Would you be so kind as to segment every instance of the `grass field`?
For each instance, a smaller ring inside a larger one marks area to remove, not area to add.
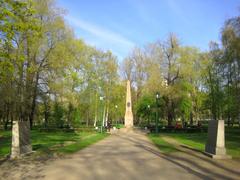
[[[60,131],[54,132],[41,132],[37,130],[33,130],[32,132],[31,130],[31,137],[32,147],[35,152],[36,150],[36,154],[47,154],[60,153],[58,154],[72,153],[77,151],[98,141],[104,138],[109,135],[104,133],[102,134],[94,132],[64,132]],[[0,134],[0,159],[10,153],[11,149],[11,131],[1,131]]]
[[[162,136],[161,135],[151,134],[147,136],[151,139],[151,140],[159,149],[162,153],[169,153],[177,151],[177,150],[174,145],[172,145],[169,143],[163,140]]]
[[[174,138],[174,139],[183,144],[194,148],[195,149],[202,151],[204,151],[205,147],[205,144],[207,140],[207,133],[161,133],[158,135],[154,134],[150,134],[149,137],[153,142],[155,145],[159,147],[159,149],[166,153],[171,152],[177,151],[175,147],[172,145],[163,140],[164,135],[165,136]],[[240,129],[238,128],[226,128],[226,132],[225,133],[227,153],[235,158],[240,158]]]

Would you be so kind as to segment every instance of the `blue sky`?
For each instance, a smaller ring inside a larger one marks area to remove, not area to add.
[[[74,30],[77,37],[82,39],[89,44],[103,50],[111,50],[120,60],[126,57],[134,47],[141,47],[151,42],[155,42],[157,40],[164,40],[170,31],[174,33],[179,37],[181,45],[188,45],[195,46],[203,50],[207,50],[208,48],[209,41],[219,41],[221,28],[226,19],[240,14],[240,0],[57,0],[57,4],[67,10],[66,20]]]

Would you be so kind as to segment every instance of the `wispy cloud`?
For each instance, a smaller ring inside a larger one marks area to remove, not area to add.
[[[108,29],[104,28],[92,23],[85,21],[81,19],[77,19],[73,17],[68,17],[68,19],[70,22],[71,23],[77,27],[101,39],[110,44],[115,44],[119,46],[123,46],[127,48],[131,48],[135,46],[135,43],[129,40],[120,34],[112,31]]]

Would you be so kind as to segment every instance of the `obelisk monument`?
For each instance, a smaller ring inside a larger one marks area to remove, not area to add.
[[[131,93],[130,81],[128,79],[127,84],[126,100],[126,104],[125,119],[125,127],[128,128],[132,128],[133,126],[133,117],[132,108]]]

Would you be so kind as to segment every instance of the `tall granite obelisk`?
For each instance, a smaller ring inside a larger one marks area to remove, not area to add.
[[[133,127],[133,117],[132,108],[131,93],[130,82],[128,79],[127,83],[127,87],[126,100],[126,104],[125,119],[125,126],[126,128],[130,128]]]

